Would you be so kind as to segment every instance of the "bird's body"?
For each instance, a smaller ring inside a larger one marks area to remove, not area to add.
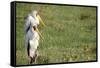
[[[26,39],[25,40],[25,44],[26,48],[28,44],[28,40],[32,40],[32,39],[34,35],[33,31],[32,33],[32,28],[33,26],[37,27],[39,25],[39,21],[37,17],[36,19],[36,16],[31,16],[33,15],[29,14],[26,20],[24,28],[25,28]]]
[[[32,40],[29,41],[30,47],[30,57],[33,57],[35,54],[35,50],[36,52],[38,45],[39,47],[39,36],[37,32],[35,30],[34,32],[34,38],[33,36]]]
[[[25,45],[27,48],[28,55],[31,61],[30,62],[30,63],[34,62],[37,54],[36,52],[37,50],[38,45],[39,47],[39,36],[37,31],[36,30],[36,29],[39,24],[39,20],[36,16],[36,12],[34,12],[32,16],[32,14],[29,14],[26,20],[25,25],[25,36],[26,34],[25,38],[26,36],[25,41]]]
[[[32,59],[29,61],[34,62],[35,62],[35,58],[38,56],[36,56],[37,54],[37,49],[39,45],[39,36],[37,32],[38,31],[32,31],[32,29],[31,29],[27,32],[26,36],[26,40],[27,48],[28,57]],[[31,60],[33,60],[34,58],[34,61]]]

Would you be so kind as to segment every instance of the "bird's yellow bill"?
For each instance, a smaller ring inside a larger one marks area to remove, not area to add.
[[[42,39],[44,40],[44,38],[41,33],[38,29],[38,27],[36,30],[39,34]]]
[[[47,26],[45,24],[39,15],[37,15],[37,17],[40,21],[43,26]]]

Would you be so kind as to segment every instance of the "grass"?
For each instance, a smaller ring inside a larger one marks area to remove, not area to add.
[[[40,15],[47,26],[48,27],[42,27],[40,24],[39,29],[40,30],[45,39],[46,40],[41,40],[40,38],[40,44],[38,50],[40,55],[38,59],[37,60],[36,64],[53,63],[70,62],[90,61],[95,61],[96,59],[96,9],[95,7],[91,7],[67,6],[51,5],[33,4],[17,3],[16,8],[16,43],[16,64],[19,65],[24,65],[28,64],[28,60],[26,52],[26,50],[24,42],[25,35],[24,32],[24,28],[25,20],[24,18],[34,9],[40,11],[39,14]]]

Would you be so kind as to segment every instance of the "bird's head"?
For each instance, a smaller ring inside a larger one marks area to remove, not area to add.
[[[35,16],[37,16],[38,13],[35,9],[33,12],[32,10],[32,15]]]

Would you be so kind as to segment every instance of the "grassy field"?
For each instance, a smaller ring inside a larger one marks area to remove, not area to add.
[[[25,19],[24,18],[32,11],[30,10],[35,10],[33,9],[40,11],[39,14],[40,15],[47,26],[48,27],[42,27],[40,24],[39,29],[40,30],[45,39],[43,40],[40,39],[40,44],[38,49],[40,54],[38,59],[37,60],[36,64],[53,63],[70,62],[90,61],[95,61],[96,59],[96,8],[94,7],[87,7],[71,6],[67,6],[51,5],[33,4],[17,3],[16,8],[16,34],[17,32],[16,37],[16,64],[19,65],[24,65],[28,64],[28,60],[27,56],[26,51],[24,40],[25,37],[24,30]]]

